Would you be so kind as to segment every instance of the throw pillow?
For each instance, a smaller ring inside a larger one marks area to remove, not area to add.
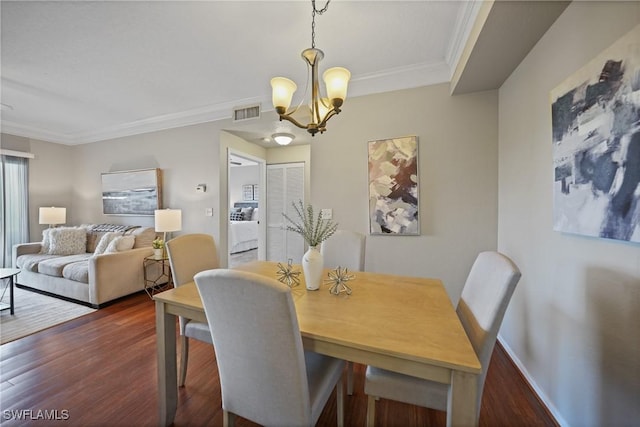
[[[54,255],[70,255],[86,253],[86,229],[82,228],[60,227],[62,228],[54,228],[50,229],[49,234],[50,239],[49,246],[49,254]]]
[[[230,215],[230,220],[235,221],[243,221],[244,219],[244,215],[241,213],[243,212],[231,212]]]
[[[106,253],[111,253],[124,251],[132,249],[134,245],[135,241],[135,237],[131,235],[127,235],[123,236],[118,236],[111,241],[105,252]]]
[[[48,254],[50,249],[50,238],[49,233],[51,229],[52,228],[48,228],[43,230],[42,234],[43,238],[41,245],[41,249],[40,253],[43,254]]]
[[[135,236],[134,248],[151,247],[153,241],[156,237],[156,233],[154,227],[142,227],[134,229],[129,235]]]
[[[98,243],[94,252],[94,255],[104,254],[112,240],[122,235],[122,233],[118,232],[109,232],[104,234]]]
[[[242,208],[241,211],[243,215],[243,220],[250,220],[252,217],[253,207],[245,207],[247,208]]]

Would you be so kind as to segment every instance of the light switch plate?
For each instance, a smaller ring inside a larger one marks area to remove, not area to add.
[[[321,209],[322,218],[327,220],[332,219],[332,209],[328,208],[329,209]]]
[[[213,208],[206,208],[205,211],[205,215],[210,217],[213,216]]]

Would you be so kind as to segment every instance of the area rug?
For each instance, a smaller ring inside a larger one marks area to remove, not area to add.
[[[95,311],[95,309],[22,289],[14,288],[15,314],[11,315],[8,309],[0,312],[0,344],[4,344],[70,320]],[[5,294],[3,300],[9,297]]]

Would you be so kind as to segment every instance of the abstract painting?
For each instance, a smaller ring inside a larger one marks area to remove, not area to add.
[[[419,235],[418,170],[418,162],[417,137],[413,136],[406,137],[369,141],[368,146],[369,217],[371,234],[394,235]]]
[[[153,216],[155,209],[162,209],[162,204],[161,169],[151,169],[106,173],[102,174],[102,191],[103,213],[107,215],[132,215],[141,216],[148,215]]]
[[[553,214],[554,230],[582,235],[636,242],[640,242],[640,24],[551,92],[553,160],[554,164],[554,193]]]

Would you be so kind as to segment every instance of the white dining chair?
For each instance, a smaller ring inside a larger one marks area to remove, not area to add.
[[[335,268],[338,266],[344,267],[354,271],[364,271],[366,238],[363,234],[357,232],[345,230],[337,230],[330,238],[322,242],[321,247],[321,252],[323,259],[325,268]]]
[[[503,317],[516,285],[521,277],[519,269],[509,258],[499,252],[487,251],[479,254],[472,267],[465,284],[456,311],[481,364],[482,370],[477,383],[477,406],[476,421],[479,417],[483,388],[496,339]],[[375,415],[375,402],[379,397],[443,411],[447,411],[448,397],[448,385],[392,372],[368,365],[365,378],[365,392],[368,396],[367,425],[373,427]]]
[[[234,270],[218,269],[198,273],[195,277],[195,282],[201,297],[215,346],[221,389],[224,427],[232,426],[237,415],[265,426],[311,426],[315,425],[335,387],[337,390],[337,424],[342,427],[344,417],[342,376],[345,365],[344,361],[304,350],[293,300],[290,288],[274,279],[252,273]]]
[[[174,286],[177,287],[194,281],[195,274],[201,271],[218,268],[219,264],[215,242],[212,236],[207,234],[185,234],[165,242],[170,265]],[[179,316],[181,343],[181,352],[179,376],[179,386],[184,386],[186,379],[190,337],[213,345],[211,334],[206,323],[184,318]]]
[[[321,253],[323,257],[324,267],[333,269],[340,266],[352,271],[364,271],[366,242],[366,236],[357,232],[345,230],[337,230],[332,236],[321,244]],[[353,395],[353,362],[347,362],[347,395]]]

